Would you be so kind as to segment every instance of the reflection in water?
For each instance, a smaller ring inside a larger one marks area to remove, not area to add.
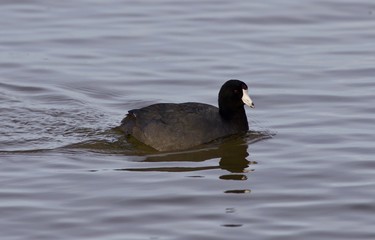
[[[248,189],[239,189],[237,190],[228,190],[224,192],[226,193],[230,193],[234,194],[232,193],[237,194],[249,193],[252,191]]]
[[[145,162],[159,163],[186,162],[205,162],[210,163],[215,162],[215,165],[211,165],[187,167],[182,167],[180,163],[178,167],[164,167],[129,168],[115,169],[118,171],[131,171],[148,172],[152,171],[167,172],[190,172],[206,170],[221,169],[225,170],[230,173],[219,176],[220,180],[245,181],[248,179],[246,173],[254,170],[249,167],[257,163],[257,162],[248,160],[249,152],[249,144],[265,139],[270,138],[270,134],[258,132],[250,132],[243,136],[233,136],[211,144],[207,145],[206,148],[176,153],[162,153],[150,155],[146,155],[142,161]],[[252,192],[247,188],[243,189],[228,189],[223,192],[227,194],[244,194]],[[228,227],[236,227],[234,226],[225,226]],[[215,160],[219,158],[219,162]]]
[[[252,143],[272,137],[268,134],[257,132],[250,132],[244,136],[234,136],[209,144],[206,148],[174,153],[162,153],[151,155],[146,155],[143,162],[200,162],[213,159],[220,159],[218,165],[191,167],[169,167],[135,168],[116,169],[123,171],[152,171],[175,172],[187,172],[217,169],[223,169],[233,174],[222,175],[219,179],[228,180],[240,180],[242,181],[247,179],[247,177],[244,173],[251,171],[253,171],[248,169],[250,165],[255,164],[257,162],[247,160],[249,143]]]
[[[118,136],[117,140],[109,142],[101,140],[99,141],[89,141],[68,146],[68,148],[83,148],[102,152],[119,154],[129,156],[139,156],[142,158],[141,162],[147,163],[163,163],[163,167],[125,168],[114,169],[118,171],[149,172],[195,172],[209,170],[221,169],[229,172],[220,176],[219,179],[223,180],[246,181],[248,178],[246,174],[254,170],[249,167],[258,163],[255,161],[250,161],[246,158],[249,156],[249,145],[262,140],[271,138],[272,134],[265,132],[259,132],[253,131],[243,135],[236,135],[216,141],[196,149],[180,152],[157,152],[142,144],[131,139],[125,138],[122,134]],[[225,193],[234,194],[250,193],[251,189],[231,189],[225,191]],[[200,166],[181,166],[181,163],[176,166],[176,162],[207,163],[206,165],[198,164]],[[115,132],[109,130],[108,134],[112,137]],[[172,166],[164,166],[170,162]],[[91,172],[96,172],[99,170],[91,170]],[[189,177],[202,177],[194,175]]]

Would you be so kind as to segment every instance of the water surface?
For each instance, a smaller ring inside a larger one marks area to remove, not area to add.
[[[0,183],[0,231],[3,239],[261,239],[374,239],[375,183],[374,144],[375,76],[375,4],[368,0],[282,1],[195,1],[185,2],[160,0],[128,1],[112,0],[108,1],[82,0],[72,2],[30,1],[1,1],[0,75]],[[218,90],[225,81],[232,78],[241,79],[249,85],[249,92],[256,105],[256,109],[247,109],[251,132],[244,136],[178,153],[158,153],[136,148],[113,129],[117,126],[128,110],[160,102],[176,102],[195,101],[216,105]]]

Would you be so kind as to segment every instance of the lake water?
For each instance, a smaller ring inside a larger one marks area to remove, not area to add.
[[[0,3],[1,24],[0,45],[0,215],[1,240],[35,239],[178,240],[233,239],[338,239],[375,239],[375,126],[375,2],[368,0],[337,0],[235,1],[107,0],[48,1],[44,0],[7,0]],[[246,109],[251,131],[246,135],[185,152],[160,154],[141,149],[112,129],[118,125],[128,110],[155,103],[195,101],[217,105],[217,91],[225,81],[234,78],[247,82],[256,109]]]

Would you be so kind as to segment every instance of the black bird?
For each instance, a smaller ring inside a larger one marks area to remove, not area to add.
[[[130,110],[125,118],[122,120],[120,128],[126,135],[130,135],[147,145],[159,151],[174,151],[188,149],[201,144],[210,142],[216,139],[231,135],[245,132],[249,130],[247,118],[244,107],[244,103],[252,108],[255,106],[248,94],[248,88],[246,84],[239,80],[229,80],[223,84],[219,92],[218,99],[219,108],[214,106],[202,103],[191,102],[175,104],[176,103],[164,103],[154,104],[143,108]]]

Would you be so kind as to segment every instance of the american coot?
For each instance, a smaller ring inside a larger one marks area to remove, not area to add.
[[[214,106],[202,103],[190,102],[177,104],[171,103],[163,103],[155,104],[139,109],[130,110],[125,118],[122,120],[120,128],[126,135],[131,135],[138,140],[151,147],[159,151],[173,151],[191,148],[198,145],[212,141],[219,138],[234,134],[245,132],[249,130],[247,118],[244,107],[244,103],[253,109],[254,105],[248,94],[248,87],[244,82],[237,80],[228,80],[221,88],[218,97],[219,108]]]

